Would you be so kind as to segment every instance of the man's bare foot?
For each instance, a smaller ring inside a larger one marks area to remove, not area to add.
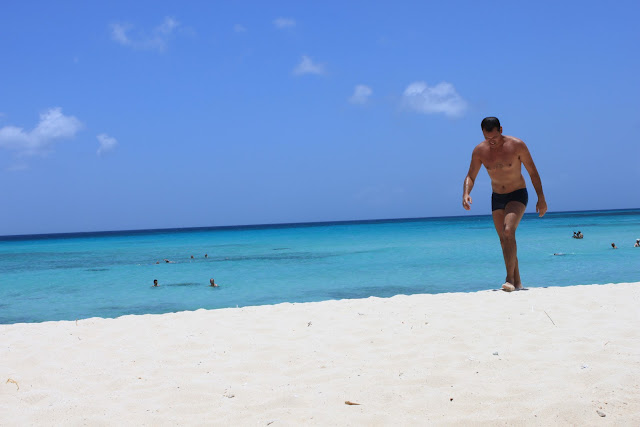
[[[502,285],[502,290],[506,291],[507,292],[511,292],[515,290],[516,288],[515,286],[508,282],[507,282]]]
[[[514,285],[515,290],[522,290],[523,288],[522,284],[518,284]]]

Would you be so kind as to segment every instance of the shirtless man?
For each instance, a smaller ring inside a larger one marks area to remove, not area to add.
[[[539,174],[527,147],[523,141],[515,137],[502,135],[502,128],[499,121],[496,117],[487,117],[480,123],[485,140],[474,148],[469,170],[464,182],[462,203],[465,210],[470,210],[472,202],[470,194],[480,168],[484,165],[490,177],[493,192],[492,197],[492,213],[494,224],[501,243],[506,270],[506,279],[501,289],[509,292],[522,289],[522,285],[519,272],[515,234],[518,225],[523,216],[528,200],[528,195],[524,178],[521,171],[521,165],[525,166],[538,197],[536,211],[541,218],[547,211],[547,206],[544,195]]]

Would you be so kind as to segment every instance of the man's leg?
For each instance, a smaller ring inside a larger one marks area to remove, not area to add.
[[[506,205],[504,210],[500,209],[492,212],[495,227],[500,239],[506,270],[506,277],[503,289],[509,291],[522,288],[519,271],[517,256],[517,247],[515,237],[515,233],[518,225],[524,213],[526,206],[520,202],[512,201]]]
[[[502,249],[503,253],[504,258],[504,243],[502,235],[503,235],[504,225],[505,213],[505,209],[498,209],[492,211],[492,215],[494,223],[494,226],[498,235]],[[506,265],[506,259],[505,262]]]

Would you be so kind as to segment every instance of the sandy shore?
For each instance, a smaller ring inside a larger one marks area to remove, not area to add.
[[[640,425],[640,283],[551,288],[536,288],[515,293],[489,292],[403,296],[215,310],[34,324],[0,325],[0,425],[272,425],[479,425]]]

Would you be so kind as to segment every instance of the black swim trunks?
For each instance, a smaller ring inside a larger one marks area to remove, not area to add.
[[[500,209],[504,209],[508,202],[514,201],[521,202],[526,206],[528,202],[528,193],[526,188],[521,188],[510,193],[502,194],[492,192],[492,211]]]

